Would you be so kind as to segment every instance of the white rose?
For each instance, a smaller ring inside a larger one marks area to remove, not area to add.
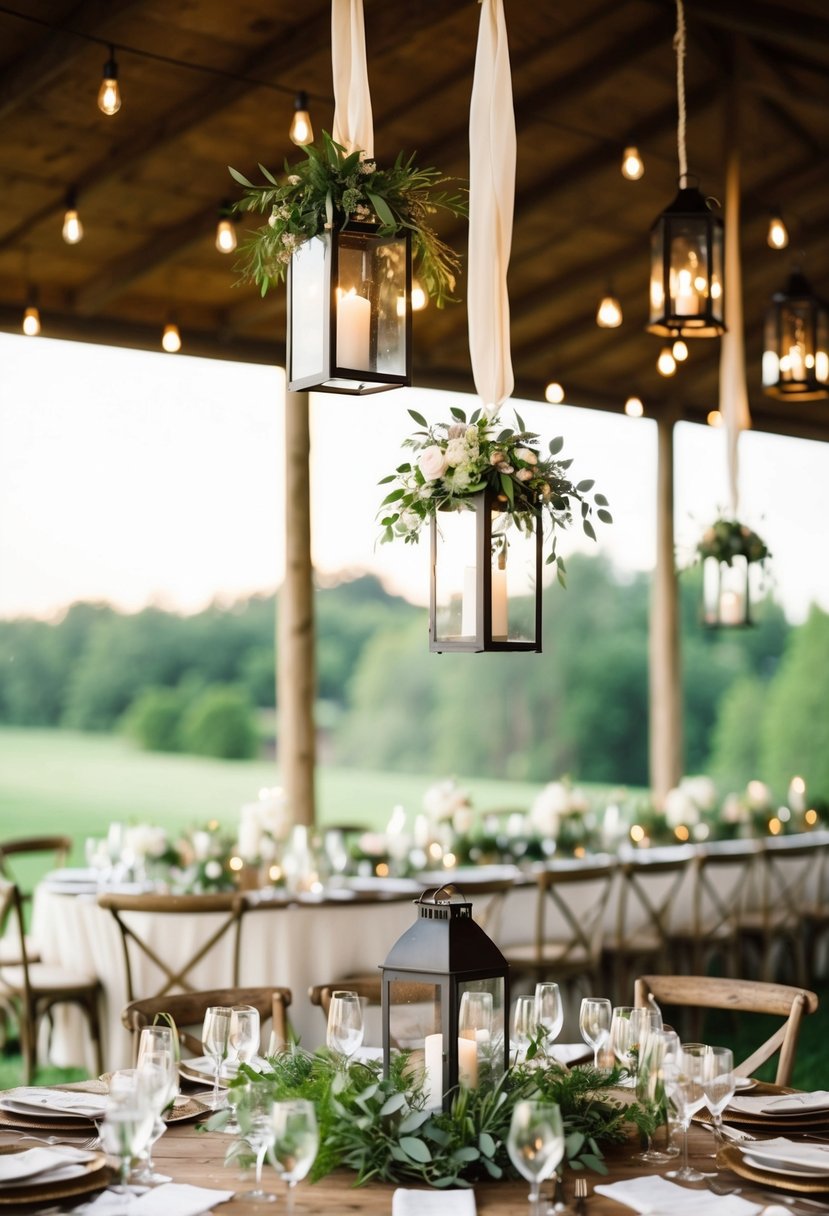
[[[529,822],[532,828],[542,836],[554,837],[558,833],[561,817],[570,811],[570,798],[568,788],[561,782],[553,782],[544,787],[534,800],[529,813]]]
[[[672,829],[682,825],[691,826],[699,822],[699,808],[684,789],[678,787],[669,791],[665,798],[665,817],[668,824]]]
[[[535,452],[530,449],[522,447],[514,448],[514,454],[516,458],[529,465],[536,465],[538,462],[538,458]]]
[[[445,456],[447,465],[452,466],[457,466],[463,464],[468,458],[468,452],[464,438],[458,437],[450,439],[447,445]]]
[[[427,815],[434,821],[449,819],[459,811],[469,806],[469,799],[466,791],[457,786],[454,780],[449,778],[435,784],[426,791],[423,798],[423,808]]]
[[[522,482],[526,482],[532,479],[533,473],[531,469],[527,468],[522,468],[517,471],[515,475],[517,479]]]
[[[717,794],[714,782],[708,776],[697,776],[695,777],[685,777],[681,780],[679,788],[685,791],[699,809],[709,811],[714,809],[717,799]]]
[[[426,480],[437,480],[443,476],[448,466],[448,461],[442,449],[437,445],[431,445],[423,450],[418,459],[418,465],[422,474]]]

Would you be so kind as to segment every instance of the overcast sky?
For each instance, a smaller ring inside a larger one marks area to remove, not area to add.
[[[0,334],[0,616],[53,616],[74,599],[104,599],[133,611],[151,602],[187,613],[210,602],[273,589],[281,579],[284,559],[282,489],[282,373],[278,369]],[[426,601],[428,544],[377,546],[376,508],[385,491],[376,482],[400,462],[400,443],[415,427],[405,410],[413,406],[434,422],[448,417],[450,403],[474,409],[474,399],[422,390],[400,390],[361,399],[319,395],[312,399],[313,560],[321,574],[372,569],[391,588],[422,604]],[[792,620],[801,620],[813,599],[829,610],[829,564],[826,560],[824,488],[829,484],[829,446],[750,433],[741,439],[741,517],[759,531],[772,549],[775,592]],[[592,477],[611,501],[615,524],[599,529],[599,548],[622,570],[649,570],[655,557],[655,427],[646,420],[618,414],[519,402],[526,423],[547,439],[562,433],[577,478]],[[676,436],[676,532],[680,559],[727,500],[724,432],[681,423]],[[560,544],[562,553],[598,548],[575,531]]]

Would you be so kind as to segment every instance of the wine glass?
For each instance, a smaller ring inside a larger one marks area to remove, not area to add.
[[[706,1104],[712,1117],[715,1135],[715,1151],[712,1155],[716,1157],[724,1142],[722,1131],[722,1113],[735,1093],[735,1079],[733,1069],[733,1052],[726,1047],[709,1046],[702,1055],[702,1084]]]
[[[268,1083],[258,1082],[250,1082],[238,1090],[237,1110],[240,1127],[245,1140],[253,1151],[256,1159],[255,1182],[255,1189],[247,1194],[247,1199],[263,1202],[275,1202],[277,1196],[262,1189],[262,1172],[265,1155],[273,1147],[275,1138],[274,1115],[275,1103],[271,1087]]]
[[[667,1120],[664,1067],[667,1058],[676,1054],[679,1047],[679,1038],[673,1030],[651,1030],[640,1058],[636,1081],[636,1096],[638,1101],[655,1115]],[[669,1151],[654,1148],[652,1135],[648,1133],[646,1149],[633,1159],[651,1163],[659,1163],[669,1160],[673,1154]]]
[[[362,1006],[358,994],[352,991],[335,991],[332,995],[328,1015],[326,1042],[329,1049],[341,1056],[345,1065],[362,1044],[364,1035]]]
[[[253,1006],[241,1005],[231,1007],[231,1015],[228,1036],[228,1057],[238,1066],[243,1063],[249,1063],[257,1053],[260,1045],[260,1012]],[[231,1114],[229,1120],[221,1130],[227,1134],[238,1134],[240,1130],[231,1094]]]
[[[564,1136],[561,1114],[558,1105],[529,1100],[521,1100],[515,1104],[507,1140],[507,1150],[513,1164],[518,1171],[530,1184],[529,1200],[532,1206],[530,1216],[541,1216],[540,1183],[552,1176],[564,1156]]]
[[[111,1090],[104,1117],[98,1125],[102,1146],[108,1154],[119,1158],[119,1187],[115,1189],[123,1194],[130,1193],[128,1185],[132,1159],[144,1150],[153,1127],[154,1114],[148,1102],[147,1095],[136,1085],[134,1077],[129,1085],[123,1076],[116,1090]]]
[[[152,1156],[153,1146],[167,1129],[162,1114],[174,1099],[178,1089],[177,1064],[171,1044],[160,1045],[158,1040],[149,1040],[140,1053],[135,1075],[137,1087],[145,1099],[153,1115],[153,1122],[147,1139],[142,1168],[136,1177],[136,1181],[142,1184],[154,1185],[170,1181],[170,1177],[155,1171]]]
[[[650,1011],[640,1007],[618,1006],[613,1009],[610,1028],[610,1043],[617,1061],[630,1075],[619,1084],[630,1088],[635,1087],[639,1056],[651,1022]]]
[[[677,1170],[669,1171],[666,1176],[688,1182],[701,1180],[706,1176],[688,1165],[688,1130],[692,1116],[705,1105],[705,1095],[702,1084],[702,1053],[706,1050],[704,1045],[692,1044],[680,1045],[675,1055],[668,1056],[664,1063],[663,1070],[665,1089],[677,1112],[683,1134],[683,1163]]]
[[[202,1033],[202,1041],[205,1054],[212,1062],[214,1073],[214,1083],[211,1104],[213,1110],[219,1109],[219,1081],[223,1063],[227,1055],[231,1016],[231,1007],[211,1006],[206,1009]]]
[[[515,1002],[513,1010],[513,1024],[512,1043],[518,1055],[523,1055],[526,1051],[536,1033],[535,1010],[535,996],[519,996]]]
[[[551,1046],[560,1033],[562,1028],[564,1019],[563,1006],[558,983],[548,982],[541,982],[536,984],[535,993],[535,1018],[537,1027],[543,1028],[544,1032],[542,1049],[545,1056],[549,1058]]]
[[[599,1053],[609,1042],[612,1010],[610,999],[586,997],[581,1001],[579,1024],[581,1035],[586,1044],[593,1049],[594,1057],[594,1068],[599,1068]]]
[[[294,1189],[297,1183],[306,1176],[316,1156],[319,1142],[317,1123],[313,1103],[304,1099],[293,1099],[273,1103],[273,1125],[275,1136],[272,1156],[276,1169],[286,1183],[286,1210],[291,1214],[294,1209]]]

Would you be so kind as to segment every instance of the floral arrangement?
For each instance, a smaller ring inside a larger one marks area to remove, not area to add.
[[[707,529],[698,543],[696,552],[699,558],[713,558],[730,566],[736,556],[742,556],[749,564],[764,562],[769,555],[769,551],[765,543],[756,532],[735,520],[720,518]]]
[[[532,532],[547,519],[552,525],[552,547],[546,562],[556,562],[560,581],[564,582],[564,560],[556,556],[556,529],[570,526],[576,502],[580,505],[583,531],[593,540],[597,538],[590,518],[594,509],[586,494],[594,487],[594,480],[583,480],[574,485],[567,475],[571,460],[556,460],[564,441],[560,437],[550,441],[548,454],[541,455],[537,434],[527,430],[519,414],[515,415],[516,429],[502,426],[497,418],[489,418],[477,408],[468,421],[462,409],[451,407],[453,422],[429,425],[423,416],[410,408],[409,414],[422,429],[403,442],[416,454],[413,462],[405,462],[378,484],[398,483],[382,501],[380,511],[383,543],[401,536],[405,542],[417,542],[423,525],[440,510],[461,507],[473,495],[489,487],[503,498],[510,521],[526,532]],[[601,493],[593,496],[598,518],[605,523],[613,523],[606,499]]]
[[[306,160],[292,166],[285,162],[283,180],[278,180],[263,165],[259,167],[268,184],[258,187],[232,167],[229,173],[247,192],[233,210],[269,213],[268,221],[242,245],[244,279],[257,282],[264,297],[271,283],[282,282],[293,253],[305,241],[337,226],[344,227],[350,222],[377,224],[378,236],[392,236],[406,229],[411,231],[414,267],[423,288],[439,307],[452,298],[460,265],[459,257],[441,240],[431,226],[428,218],[441,209],[455,216],[467,215],[465,195],[438,189],[450,181],[434,168],[421,169],[400,153],[391,168],[382,168],[358,151],[348,153],[325,132],[321,148],[312,144],[304,148]]]

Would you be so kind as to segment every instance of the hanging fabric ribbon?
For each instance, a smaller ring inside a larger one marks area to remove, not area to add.
[[[733,146],[728,153],[726,174],[724,272],[728,289],[725,299],[724,319],[726,328],[721,340],[719,388],[720,410],[725,424],[731,517],[737,519],[739,502],[738,447],[740,432],[751,427],[751,422],[746,382],[740,249],[739,245],[740,219],[740,176],[739,153]]]
[[[332,0],[332,70],[335,104],[333,139],[350,153],[358,149],[363,152],[366,159],[373,159],[374,147],[373,118],[368,80],[363,7],[362,0]]]
[[[515,186],[516,138],[509,56],[503,0],[482,0],[482,5],[470,113],[469,251],[468,256],[468,319],[470,354],[475,387],[488,414],[493,414],[512,393],[514,384],[510,347],[510,326],[507,275],[511,246]]]

